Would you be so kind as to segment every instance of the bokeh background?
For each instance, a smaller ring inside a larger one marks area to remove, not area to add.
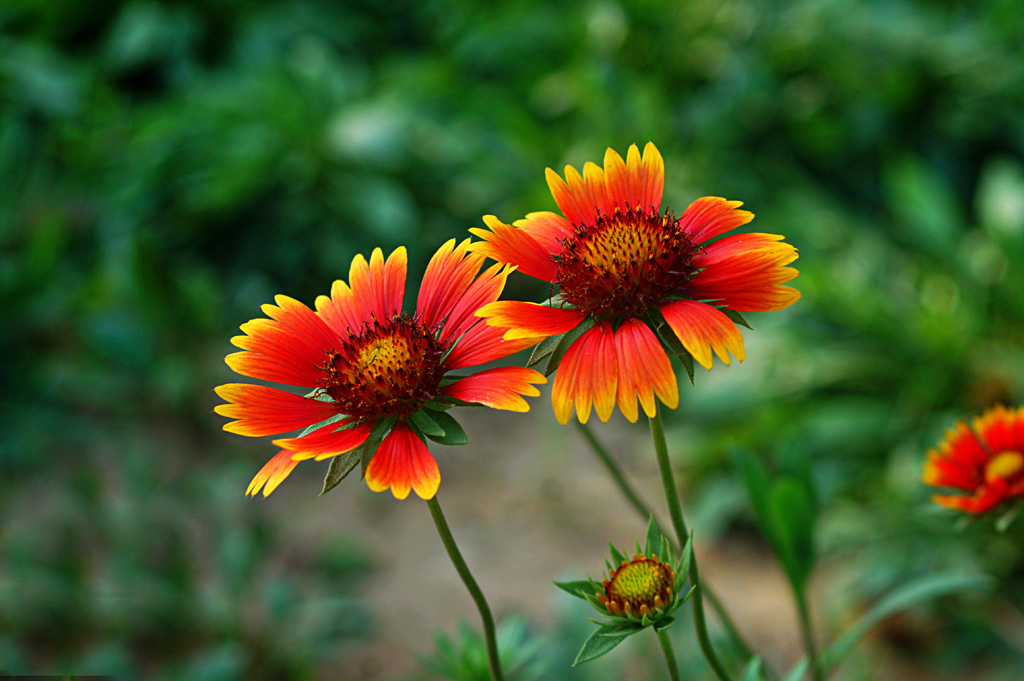
[[[799,248],[801,301],[786,312],[751,316],[746,363],[699,373],[667,424],[704,568],[752,640],[780,670],[800,657],[791,603],[731,464],[730,449],[740,445],[771,462],[810,461],[819,500],[815,619],[827,641],[881,595],[906,579],[951,567],[995,574],[999,586],[987,595],[942,599],[885,622],[840,673],[846,679],[1020,679],[1024,663],[1024,552],[1019,525],[1002,535],[985,522],[963,527],[931,506],[919,479],[924,453],[954,421],[996,403],[1019,404],[1024,396],[1024,9],[1018,0],[862,2],[858,0],[517,1],[491,5],[467,1],[5,0],[0,13],[0,672],[89,674],[168,679],[469,679],[454,668],[480,652],[468,639],[479,623],[419,503],[375,495],[354,479],[319,499],[321,468],[304,464],[271,499],[245,500],[242,491],[274,449],[221,431],[213,386],[233,379],[223,361],[230,336],[278,292],[312,303],[360,252],[408,246],[412,285],[441,241],[465,237],[487,212],[511,221],[532,210],[554,210],[542,169],[602,159],[605,148],[655,141],[667,160],[666,200],[678,211],[699,195],[745,200],[758,230],[782,234]],[[607,539],[625,546],[644,526],[618,498],[573,430],[556,426],[545,393],[528,417],[472,412],[466,421],[473,444],[439,453],[448,519],[499,614],[510,615],[503,637],[520,650],[520,679],[663,678],[652,640],[632,639],[607,658],[571,672],[566,667],[593,625],[549,581],[600,573]],[[617,417],[594,429],[656,503],[658,487],[646,429]],[[708,678],[684,621],[676,643],[688,679]],[[512,277],[507,295],[539,300],[548,291],[525,277]]]

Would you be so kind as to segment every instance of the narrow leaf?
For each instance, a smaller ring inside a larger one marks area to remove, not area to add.
[[[741,325],[753,331],[753,328],[739,312],[725,308],[717,308],[736,324]]]
[[[693,357],[688,353],[678,355],[683,366],[692,385],[695,385],[695,367]]]
[[[361,453],[357,447],[356,449],[332,458],[330,464],[328,471],[325,477],[320,497],[338,485],[361,461]]]
[[[675,621],[673,617],[669,616],[659,619],[654,625],[654,629],[657,633],[668,629]]]
[[[346,414],[337,414],[306,428],[300,433],[298,437],[303,437],[315,431],[330,425],[348,417]]]
[[[361,475],[365,477],[366,469],[381,443],[386,435],[397,422],[397,417],[392,416],[379,420],[374,426],[366,441],[360,447],[352,451],[359,451],[361,456]]]
[[[425,411],[421,410],[413,413],[408,416],[408,421],[422,433],[432,439],[436,437],[444,438],[446,431]]]
[[[770,501],[774,524],[778,532],[779,539],[778,546],[779,556],[795,589],[802,591],[807,578],[812,571],[815,559],[813,536],[815,522],[813,502],[808,491],[796,480],[786,477],[776,481],[770,492]]]
[[[762,531],[773,546],[778,546],[780,540],[779,533],[775,525],[769,499],[770,479],[764,464],[751,452],[737,447],[732,453],[734,461],[740,472],[757,519]]]
[[[545,376],[550,376],[557,368],[568,348],[588,330],[595,325],[593,318],[587,316],[581,323],[571,330],[562,335],[561,339],[551,354],[544,372]]]
[[[621,566],[621,564],[627,560],[616,548],[615,546],[610,543],[609,544],[610,553],[613,559],[614,565],[612,566],[616,569]]]
[[[649,518],[646,535],[645,548],[644,552],[648,557],[655,556],[660,556],[662,548],[663,537],[656,524],[652,514]]]
[[[803,659],[795,665],[785,676],[782,681],[802,681],[805,677],[809,668],[809,662],[807,659]]]
[[[762,677],[761,673],[763,664],[761,658],[757,657],[752,657],[745,669],[742,679],[742,681],[760,681]]]
[[[440,426],[444,430],[444,435],[440,437],[426,434],[431,440],[440,444],[451,446],[457,446],[469,444],[469,439],[465,431],[459,422],[448,413],[425,408],[424,413],[429,414],[430,418]]]
[[[627,636],[636,633],[644,627],[630,622],[614,622],[616,623],[602,624],[595,634],[605,637],[610,637]]]
[[[584,643],[572,666],[574,667],[593,660],[611,651],[631,634],[625,634],[613,637],[603,636],[599,633],[602,630],[598,629]]]
[[[562,338],[564,334],[557,335],[548,337],[535,346],[526,364],[527,367],[531,367],[538,363],[553,352]]]
[[[577,598],[586,600],[586,596],[582,594],[598,592],[600,588],[595,588],[595,583],[590,580],[577,580],[568,582],[552,582],[556,587]]]
[[[988,589],[995,582],[990,576],[979,574],[953,574],[948,573],[926,576],[899,587],[882,598],[864,615],[833,642],[824,653],[823,662],[824,669],[829,669],[842,662],[868,632],[875,626],[895,613],[927,600],[972,590]]]

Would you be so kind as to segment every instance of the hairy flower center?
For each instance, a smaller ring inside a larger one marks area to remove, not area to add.
[[[389,320],[366,323],[358,334],[351,334],[341,347],[327,351],[327,361],[319,368],[324,372],[319,388],[337,404],[341,413],[354,416],[407,415],[419,409],[425,401],[434,396],[444,371],[440,363],[445,350],[432,333],[416,324],[411,318],[399,315]]]
[[[1024,478],[1024,454],[1011,450],[1006,450],[995,455],[987,464],[984,472],[986,481],[990,483],[998,479],[1010,483],[1017,482]]]
[[[674,577],[672,570],[656,558],[637,556],[633,561],[625,563],[612,573],[611,578],[604,581],[605,593],[605,606],[614,614],[621,612],[644,615],[667,605],[673,599]]]
[[[698,249],[687,236],[678,229],[674,216],[668,211],[662,216],[655,212],[617,209],[612,216],[599,215],[594,224],[576,226],[574,234],[563,242],[563,251],[558,257],[557,283],[566,302],[592,316],[620,315],[639,316],[651,306],[667,300],[685,290],[687,281],[697,272],[691,262]]]

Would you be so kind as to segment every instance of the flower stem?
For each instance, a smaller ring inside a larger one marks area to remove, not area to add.
[[[672,644],[666,629],[654,630],[657,637],[667,664],[669,675],[671,681],[681,681],[681,679],[678,668]]]
[[[474,601],[479,611],[482,620],[489,665],[493,681],[503,681],[503,677],[497,645],[494,621],[490,608],[483,593],[471,573],[456,544],[439,503],[436,496],[426,501],[436,528],[451,561]]]
[[[649,419],[656,456],[669,509],[679,545],[684,546],[689,535],[683,514],[669,458],[661,415],[660,404],[656,403],[656,411],[654,416]],[[692,595],[695,627],[700,647],[707,661],[720,681],[733,681],[717,656],[712,646],[708,633],[704,613],[702,587],[700,582],[696,556],[690,562],[690,579],[695,588]]]
[[[813,681],[823,681],[825,677],[812,630],[808,605],[803,588],[794,590],[795,594],[802,636],[810,665],[811,674]]]
[[[653,512],[639,496],[630,484],[619,466],[612,458],[607,450],[599,441],[588,426],[574,419],[574,422],[623,495],[644,520],[654,518],[655,525],[661,533],[665,535],[661,525],[654,516]],[[747,660],[753,657],[753,651],[739,631],[725,607],[709,585],[703,584],[702,588],[709,604],[715,612],[739,654]],[[675,541],[667,537],[677,551],[681,548]],[[766,669],[771,679],[774,673]]]

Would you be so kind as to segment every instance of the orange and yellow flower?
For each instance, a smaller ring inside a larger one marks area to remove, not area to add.
[[[731,356],[744,360],[743,337],[728,312],[757,312],[784,309],[799,299],[799,292],[786,285],[798,272],[787,266],[797,258],[796,249],[776,234],[749,233],[716,238],[751,221],[754,214],[738,209],[741,203],[711,196],[695,200],[678,218],[661,206],[665,165],[655,145],[648,143],[642,157],[635,144],[629,148],[625,162],[612,148],[607,150],[603,167],[587,162],[581,176],[572,166],[565,167],[565,180],[548,168],[547,181],[562,215],[549,212],[531,213],[511,226],[490,215],[483,217],[488,229],[469,230],[485,241],[473,244],[473,250],[560,288],[549,305],[512,301],[491,303],[478,312],[490,325],[507,329],[506,340],[553,337],[592,323],[572,344],[561,359],[553,388],[553,406],[559,422],[567,423],[575,407],[580,422],[587,422],[592,407],[603,421],[607,421],[616,405],[631,422],[638,419],[637,399],[649,417],[655,416],[655,396],[672,409],[678,405],[678,384],[664,345],[689,354],[695,361],[710,370],[714,354],[727,365]]]
[[[1024,497],[1024,408],[1014,409],[997,406],[974,418],[971,426],[962,420],[957,422],[955,429],[949,429],[937,450],[929,450],[922,481],[931,486],[956,489],[968,493],[952,495],[938,494],[933,496],[933,500],[940,505],[974,514],[987,513],[1008,500]]]
[[[503,330],[487,326],[474,313],[482,305],[496,301],[513,267],[495,265],[480,274],[484,256],[469,252],[469,239],[457,245],[453,239],[442,246],[428,263],[413,316],[402,312],[407,262],[406,249],[398,248],[385,260],[380,249],[374,250],[368,263],[360,254],[352,263],[348,282],[334,281],[330,296],[317,297],[315,312],[295,299],[280,295],[262,309],[267,316],[241,325],[244,335],[231,339],[242,351],[228,355],[225,362],[238,374],[260,380],[313,389],[306,397],[269,386],[232,383],[215,389],[227,403],[215,407],[217,413],[235,420],[224,425],[224,430],[247,436],[275,435],[313,426],[308,434],[273,441],[282,450],[255,476],[246,493],[269,495],[303,459],[323,460],[366,447],[375,449],[363,473],[372,491],[390,490],[397,499],[405,498],[411,489],[424,499],[432,499],[440,483],[439,467],[425,445],[425,438],[449,444],[462,428],[443,410],[463,402],[520,412],[529,411],[523,396],[540,395],[534,384],[547,382],[540,373],[523,367],[492,368],[465,376],[445,376],[450,371],[469,368],[507,356],[536,342],[502,339]]]

